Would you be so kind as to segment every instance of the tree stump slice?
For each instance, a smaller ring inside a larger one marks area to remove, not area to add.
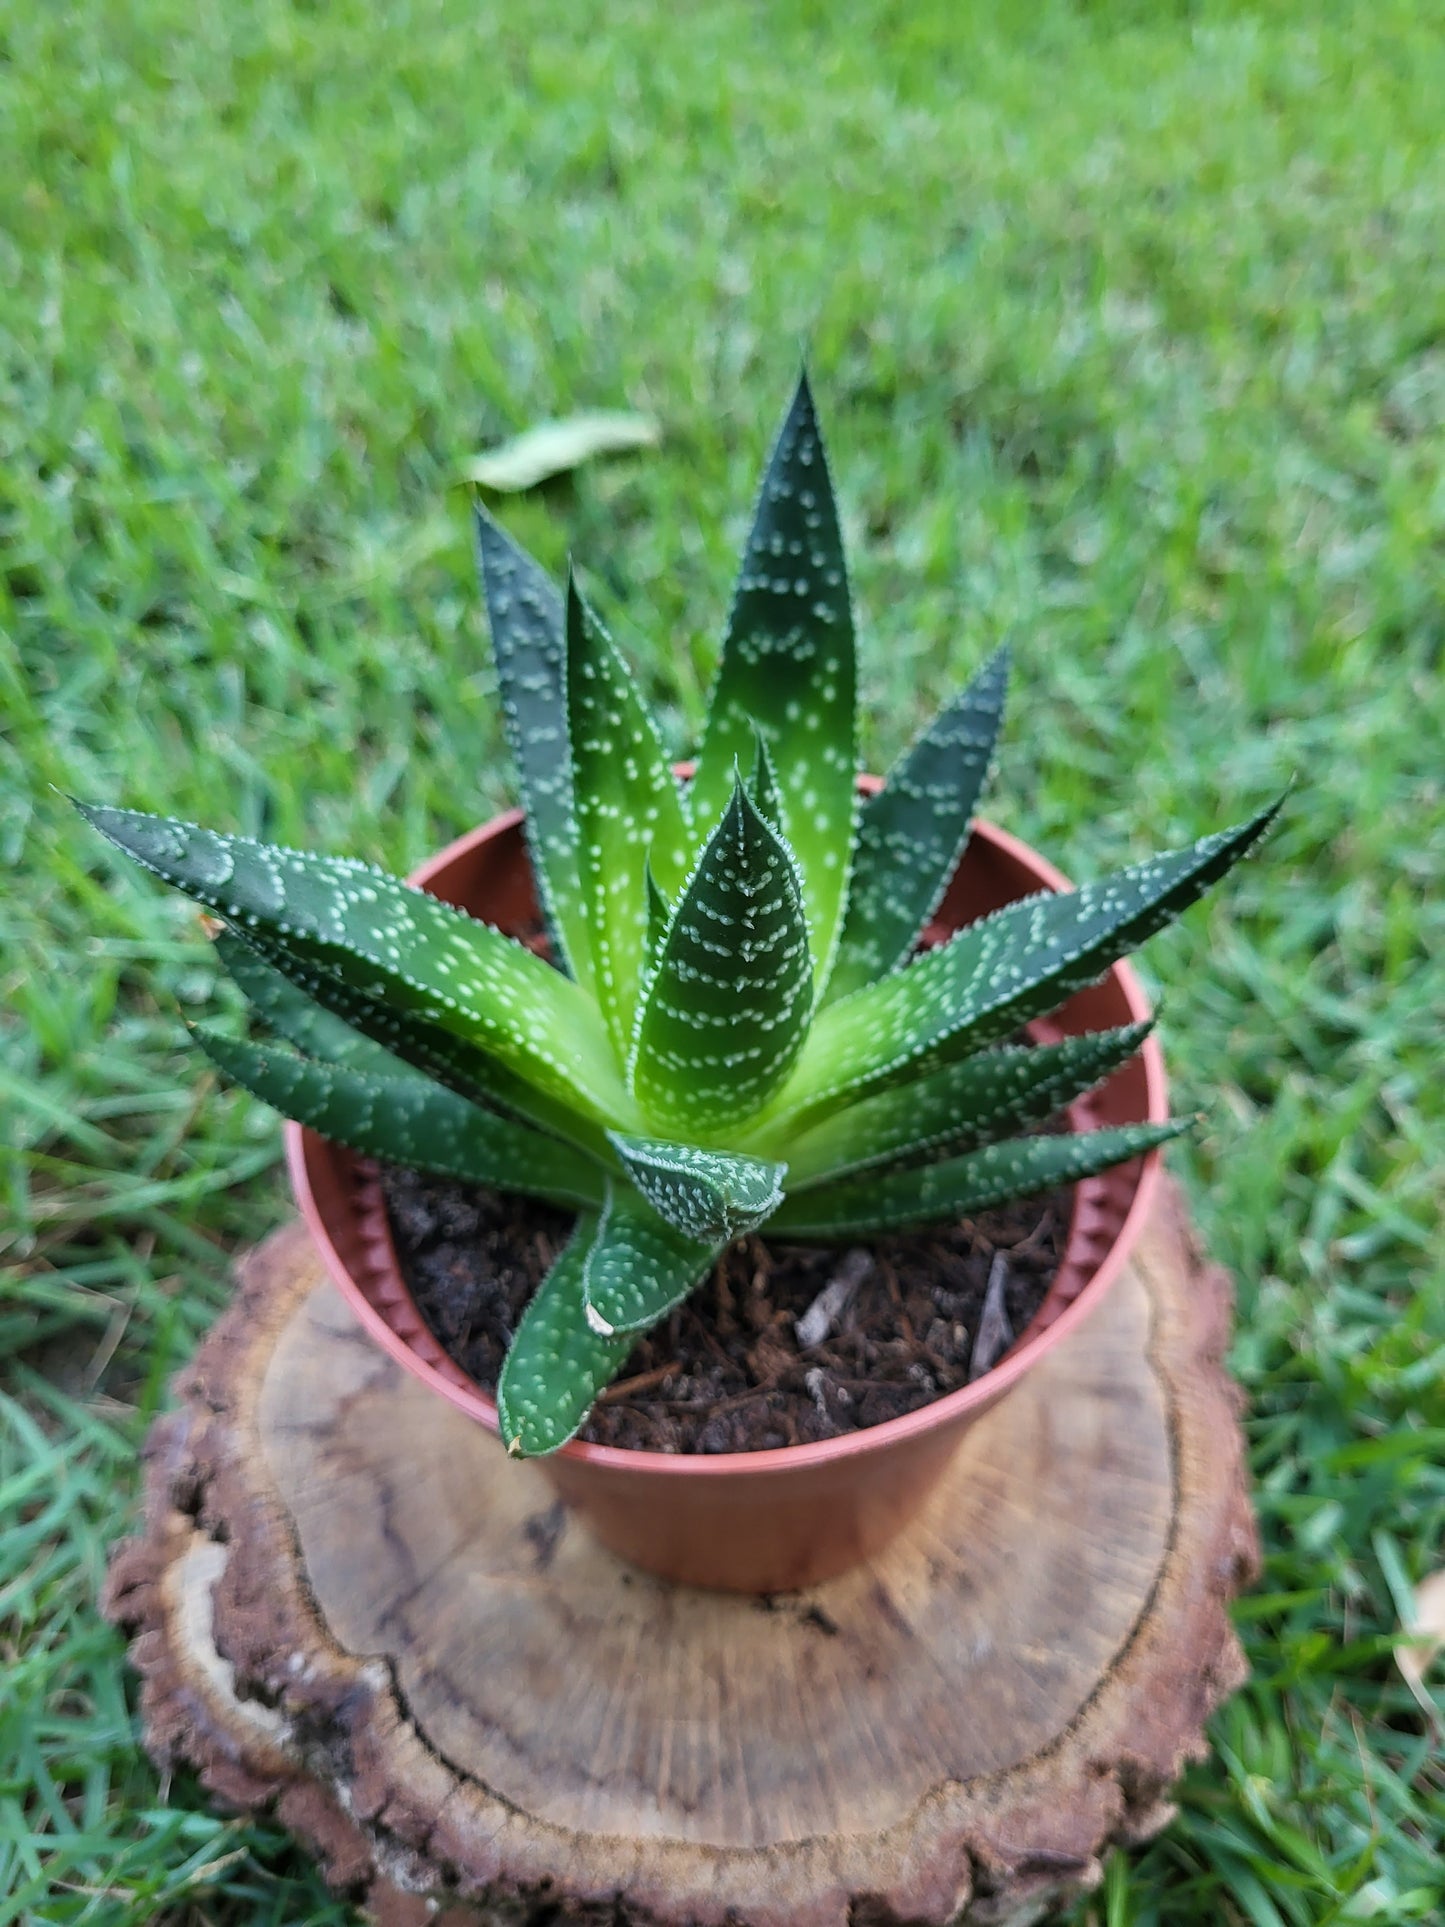
[[[1020,1927],[1098,1879],[1109,1846],[1145,1840],[1170,1818],[1169,1789],[1214,1707],[1244,1676],[1226,1607],[1257,1565],[1233,1388],[1221,1365],[1232,1300],[1228,1277],[1197,1253],[1176,1191],[1166,1186],[1133,1263],[1095,1314],[969,1432],[934,1502],[883,1557],[805,1593],[760,1600],[672,1588],[616,1561],[569,1521],[537,1469],[507,1461],[496,1441],[389,1361],[353,1321],[299,1226],[280,1231],[239,1265],[239,1294],[178,1384],[183,1403],[152,1430],[144,1530],[113,1557],[105,1609],[131,1636],[149,1748],[160,1761],[188,1760],[227,1802],[279,1816],[383,1927],[518,1927],[575,1921],[618,1927],[866,1927],[967,1921]]]

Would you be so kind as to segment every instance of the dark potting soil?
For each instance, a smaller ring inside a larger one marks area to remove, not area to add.
[[[578,1436],[593,1443],[666,1452],[722,1453],[780,1447],[829,1439],[906,1414],[970,1382],[1022,1332],[1043,1301],[1062,1254],[1073,1194],[1067,1186],[1042,1198],[1001,1206],[950,1228],[877,1240],[866,1248],[770,1243],[754,1235],[728,1248],[707,1280],[635,1349]],[[508,1343],[526,1302],[570,1234],[571,1214],[491,1190],[384,1166],[382,1180],[402,1272],[428,1326],[453,1359],[484,1389],[494,1392]]]

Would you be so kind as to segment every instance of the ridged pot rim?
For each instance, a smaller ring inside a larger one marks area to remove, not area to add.
[[[1076,1181],[1074,1207],[1060,1262],[1061,1271],[1090,1206],[1125,1171],[1134,1170],[1132,1198],[1105,1253],[1069,1303],[1050,1315],[1051,1290],[1034,1319],[999,1362],[975,1381],[904,1415],[835,1438],[806,1444],[718,1454],[672,1453],[594,1444],[573,1439],[549,1457],[596,1469],[648,1478],[771,1476],[840,1463],[958,1424],[996,1401],[1088,1318],[1122,1271],[1148,1218],[1163,1171],[1158,1147],[1122,1166]],[[430,1388],[497,1436],[500,1432],[496,1400],[446,1358],[454,1379],[420,1355],[353,1275],[334,1240],[312,1178],[312,1159],[329,1154],[349,1162],[360,1184],[374,1190],[374,1222],[368,1230],[371,1257],[387,1273],[388,1296],[422,1330],[427,1329],[401,1273],[372,1164],[293,1121],[285,1124],[286,1159],[295,1199],[328,1272],[368,1334],[386,1353]],[[513,808],[464,833],[413,870],[407,881],[426,889],[482,844],[522,828],[523,811]],[[1042,890],[1071,890],[1068,878],[1027,844],[982,818],[973,819],[970,834],[1033,873]],[[1152,1032],[1140,1048],[1147,1098],[1144,1122],[1163,1122],[1168,1116],[1166,1074],[1161,1050]],[[1119,961],[1099,981],[1112,980],[1126,1003],[1129,1023],[1146,1021],[1151,1013],[1143,987],[1127,962]],[[859,776],[860,790],[876,789],[879,779]],[[1067,1114],[1088,1103],[1087,1094]]]

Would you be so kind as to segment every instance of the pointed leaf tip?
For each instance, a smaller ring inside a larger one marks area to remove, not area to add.
[[[559,961],[585,985],[592,980],[586,921],[577,886],[576,831],[564,688],[565,667],[564,602],[555,584],[530,554],[511,538],[480,501],[473,502],[478,563],[499,686],[505,735],[519,782],[528,848],[543,910]]]
[[[771,751],[783,821],[799,868],[816,972],[821,981],[833,948],[846,890],[855,812],[856,740],[856,673],[852,609],[835,498],[810,392],[805,379],[799,382],[765,471],[733,598],[693,786],[697,821],[713,820],[723,808],[733,782],[735,761],[746,765],[759,729]]]
[[[583,1282],[587,1261],[599,1227],[599,1217],[589,1212],[580,1215],[570,1240],[526,1306],[504,1361],[497,1389],[499,1427],[512,1457],[540,1456],[557,1450],[579,1430],[599,1393],[615,1375],[635,1341],[625,1334],[607,1336],[596,1331],[586,1318]]]
[[[940,903],[963,854],[979,798],[991,769],[1004,712],[1009,662],[1006,644],[994,653],[967,685],[921,732],[890,771],[881,789],[866,800],[861,811],[848,903],[826,996],[833,1002],[888,974],[908,955]]]

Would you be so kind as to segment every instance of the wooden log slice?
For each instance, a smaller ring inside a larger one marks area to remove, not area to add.
[[[391,1363],[356,1326],[298,1227],[280,1232],[240,1266],[240,1294],[180,1383],[184,1404],[153,1432],[145,1530],[113,1559],[106,1610],[132,1637],[149,1746],[161,1760],[190,1759],[216,1793],[248,1809],[274,1809],[385,1927],[563,1920],[833,1927],[952,1921],[1025,1923],[1097,1878],[1109,1845],[1145,1839],[1169,1819],[1168,1789],[1215,1705],[1243,1676],[1226,1608],[1257,1559],[1232,1390],[1220,1363],[1231,1305],[1227,1277],[1196,1254],[1176,1193],[1167,1187],[1133,1265],[1093,1317],[970,1432],[928,1511],[873,1565],[808,1592],[763,1601],[673,1588],[615,1561],[569,1521],[536,1468],[507,1462],[496,1441]]]

